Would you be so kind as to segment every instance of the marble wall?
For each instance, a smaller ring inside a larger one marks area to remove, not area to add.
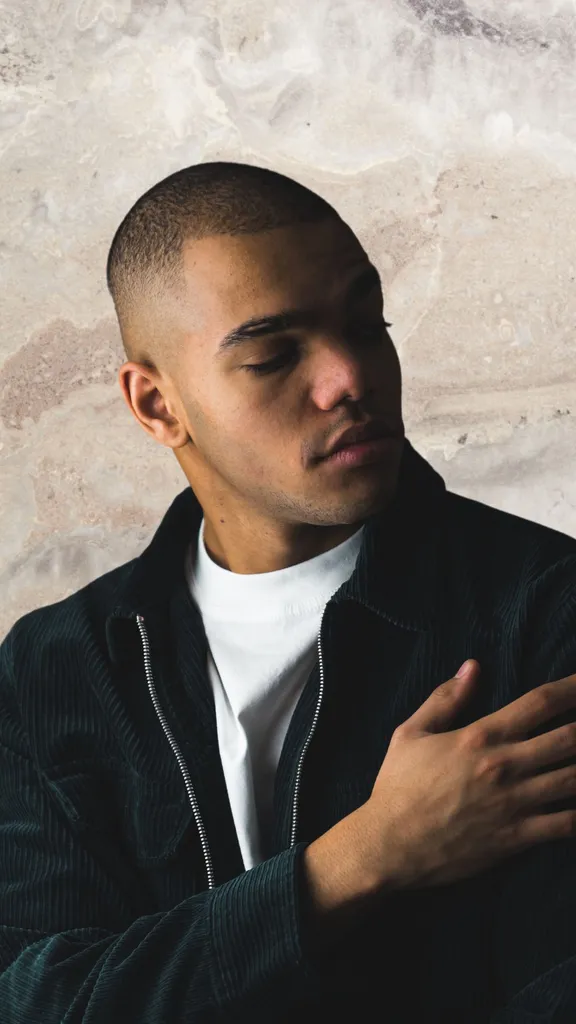
[[[0,270],[2,285],[0,359],[0,636],[27,610],[59,599],[141,551],[172,499],[187,484],[171,452],[148,438],[132,419],[120,395],[116,374],[123,358],[105,278],[105,257],[114,231],[127,209],[145,189],[176,169],[204,159],[239,159],[274,167],[304,181],[332,201],[356,231],[382,272],[388,316],[403,365],[407,434],[454,490],[576,536],[576,351],[576,9],[565,0],[205,0],[13,0],[0,10]]]

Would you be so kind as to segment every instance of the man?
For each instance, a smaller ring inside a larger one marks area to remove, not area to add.
[[[284,176],[238,164],[208,163],[173,174],[137,200],[114,235],[106,269],[127,356],[118,378],[129,409],[149,435],[173,450],[189,485],[173,502],[145,552],[61,601],[21,617],[0,649],[0,1003],[6,1024],[70,1024],[314,1020],[338,1014],[385,1022],[561,1022],[576,1020],[576,835],[573,708],[576,703],[576,540],[446,491],[442,478],[417,454],[403,434],[400,365],[383,317],[380,278],[351,230],[325,201]],[[467,677],[437,689],[466,659],[474,659]]]

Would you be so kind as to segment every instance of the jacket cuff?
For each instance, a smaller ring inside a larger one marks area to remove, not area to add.
[[[307,843],[302,842],[252,868],[213,890],[210,910],[210,933],[212,937],[215,975],[212,980],[215,1003],[223,1011],[237,1009],[245,999],[247,1008],[254,999],[254,1009],[285,1009],[286,1001],[305,997],[311,980],[308,969],[301,968],[302,954],[300,913],[301,861]]]

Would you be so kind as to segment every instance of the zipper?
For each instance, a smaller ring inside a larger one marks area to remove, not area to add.
[[[188,768],[179,747],[167,722],[159,702],[152,673],[149,641],[143,617],[137,614],[136,619],[142,642],[145,670],[148,688],[155,711],[167,739],[175,756],[184,781],[189,801],[191,805],[201,842],[209,890],[214,888],[215,884],[213,865],[205,827],[201,815]]]
[[[215,887],[214,870],[207,835],[188,768],[180,749],[168,724],[159,702],[152,672],[149,641],[143,617],[137,614],[136,619],[142,642],[145,671],[148,689],[157,716],[167,739],[176,758],[193,812],[202,847],[209,890]],[[297,766],[292,809],[292,819],[290,839],[290,849],[296,844],[298,810],[298,802],[303,764],[317,725],[324,693],[324,673],[321,643],[321,631],[324,612],[317,640],[320,677],[318,697],[312,723],[305,743],[301,751]]]
[[[290,841],[290,849],[296,844],[298,805],[298,801],[302,771],[304,759],[315,731],[319,716],[324,693],[324,674],[321,641],[321,631],[325,610],[324,608],[317,641],[320,678],[318,697],[313,719],[309,733],[300,755],[297,768],[292,809],[292,821]]]

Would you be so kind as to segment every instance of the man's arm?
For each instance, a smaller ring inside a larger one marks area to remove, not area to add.
[[[537,1019],[540,1024],[576,1024],[576,840],[568,838],[538,845],[495,870],[495,909],[492,933],[494,955],[507,997],[505,1007],[491,1018],[490,1024],[529,1024]],[[520,676],[526,691],[576,672],[576,557],[570,557],[551,566],[533,584],[529,602],[529,616],[525,629],[527,639]],[[533,736],[576,720],[576,709],[547,722]],[[554,811],[576,807],[576,795],[572,800],[558,801],[547,809]],[[573,758],[551,765],[550,770],[576,763]]]
[[[207,1023],[279,1018],[293,1002],[322,998],[323,984],[303,946],[313,946],[318,932],[311,930],[326,909],[316,895],[323,881],[303,862],[307,844],[301,843],[209,891],[192,896],[168,912],[136,917],[126,893],[126,864],[107,838],[100,856],[93,855],[60,813],[33,761],[20,714],[23,687],[15,647],[31,641],[14,627],[0,647],[0,1000],[2,1024],[81,1024],[156,1024],[160,1021]],[[352,874],[330,893],[327,912],[354,899]],[[138,878],[128,880],[137,891]]]

